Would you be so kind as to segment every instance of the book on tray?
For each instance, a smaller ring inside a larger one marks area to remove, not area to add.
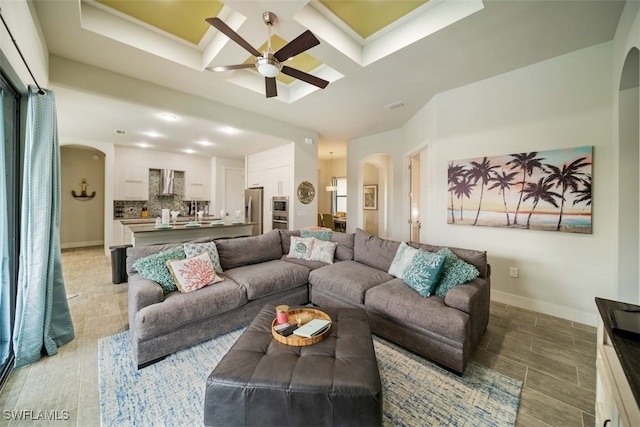
[[[293,333],[298,336],[309,338],[316,336],[326,330],[330,326],[331,322],[330,320],[318,319],[314,319],[300,327],[296,329]]]

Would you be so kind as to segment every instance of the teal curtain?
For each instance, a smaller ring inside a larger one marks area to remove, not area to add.
[[[17,367],[38,361],[42,354],[53,355],[57,353],[57,348],[74,339],[74,330],[67,301],[62,272],[59,229],[60,221],[60,153],[57,130],[57,122],[54,93],[47,90],[45,95],[39,95],[36,88],[30,86],[28,98],[25,141],[25,159],[23,180],[21,242],[15,324],[13,341]]]
[[[10,297],[9,256],[8,215],[7,181],[5,176],[8,172],[6,169],[7,165],[5,157],[4,121],[2,117],[2,109],[0,109],[0,366],[9,358],[11,338]],[[3,105],[3,92],[0,90],[0,106]]]

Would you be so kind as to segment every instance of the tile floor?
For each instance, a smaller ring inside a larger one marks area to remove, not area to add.
[[[97,384],[97,343],[99,338],[127,330],[127,284],[115,285],[111,283],[110,258],[104,255],[102,247],[63,250],[63,269],[76,336],[75,340],[59,349],[58,354],[14,371],[0,394],[0,425],[17,426],[47,425],[88,427],[99,425],[99,400]],[[534,426],[594,426],[596,328],[498,303],[492,303],[488,329],[473,357],[475,361],[502,373],[520,380],[524,383],[516,425],[521,427]],[[32,422],[7,419],[8,410],[33,410],[68,411],[68,420]]]

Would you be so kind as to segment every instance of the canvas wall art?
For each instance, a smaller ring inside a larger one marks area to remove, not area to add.
[[[450,161],[448,165],[448,200],[447,223],[452,224],[514,228],[580,233],[592,233],[591,211],[592,203],[592,145],[574,148],[523,153]]]

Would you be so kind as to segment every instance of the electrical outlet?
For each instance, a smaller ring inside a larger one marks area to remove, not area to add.
[[[519,276],[519,269],[516,267],[510,267],[509,272],[509,276],[513,278],[518,278]]]

